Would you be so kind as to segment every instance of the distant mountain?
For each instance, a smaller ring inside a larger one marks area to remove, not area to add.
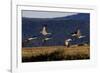
[[[80,29],[83,35],[86,35],[86,39],[85,37],[82,42],[82,40],[76,41],[71,42],[73,43],[84,42],[88,42],[89,44],[90,27],[90,14],[88,13],[77,13],[79,14],[69,16],[54,18],[24,18],[23,16],[22,21],[22,39],[23,41],[28,38],[33,37],[37,37],[42,38],[43,36],[40,32],[45,24],[46,26],[47,24],[47,31],[53,34],[47,37],[49,37],[54,38],[50,40],[45,44],[48,45],[63,45],[65,40],[69,38],[73,38],[71,37],[71,33],[75,32],[77,29]],[[31,42],[31,44],[30,42],[31,46],[35,46],[35,44],[39,43],[38,46],[40,46],[41,42],[41,40],[35,40],[35,42]],[[28,46],[30,46],[29,44]]]
[[[89,13],[79,13],[74,15],[63,17],[55,18],[53,19],[65,20],[78,20],[89,21],[90,17]]]

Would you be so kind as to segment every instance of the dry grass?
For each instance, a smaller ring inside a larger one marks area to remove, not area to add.
[[[74,60],[89,59],[90,57],[90,50],[89,45],[79,46],[74,45],[74,46],[69,47],[63,46],[54,46],[42,47],[38,47],[26,48],[22,48],[22,62],[31,62],[46,61],[50,61],[65,60]]]

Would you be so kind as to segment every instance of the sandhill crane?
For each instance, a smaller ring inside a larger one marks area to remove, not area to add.
[[[86,36],[82,36],[80,30],[79,29],[73,34],[71,35],[78,38],[84,38]]]
[[[52,38],[49,38],[45,35],[48,35],[52,33],[48,33],[47,30],[46,25],[44,25],[42,31],[39,32],[45,37],[42,39],[43,45],[45,45],[46,41],[50,40]]]
[[[65,46],[69,47],[70,45],[70,43],[68,42],[72,41],[72,39],[68,39],[66,40],[65,41]]]

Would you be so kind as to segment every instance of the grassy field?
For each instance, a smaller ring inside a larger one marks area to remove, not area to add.
[[[24,48],[23,46],[22,51],[22,62],[33,62],[48,61],[57,61],[61,60],[59,61],[64,60],[79,60],[90,59],[90,49],[89,45],[84,45],[80,46],[74,45],[70,47],[62,46],[52,46],[42,47],[38,47]]]

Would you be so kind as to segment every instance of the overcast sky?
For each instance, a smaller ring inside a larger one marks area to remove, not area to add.
[[[35,11],[29,10],[25,10],[23,11],[22,12],[22,17],[33,18],[51,18],[62,17],[72,15],[74,15],[78,13],[66,12],[53,12],[39,11]]]

